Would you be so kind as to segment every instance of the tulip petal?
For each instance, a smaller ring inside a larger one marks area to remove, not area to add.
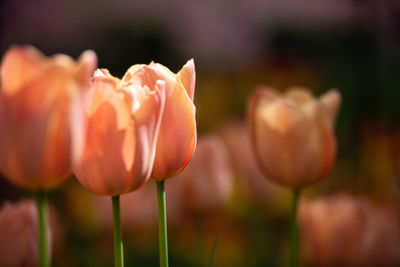
[[[124,158],[123,148],[127,145],[130,149],[135,150],[136,140],[133,136],[135,124],[132,120],[129,107],[124,99],[124,93],[115,91],[115,83],[113,79],[99,77],[92,79],[91,91],[87,101],[87,109],[88,118],[86,130],[86,135],[85,146],[81,162],[74,167],[75,174],[82,184],[95,193],[105,195],[116,195],[123,191],[127,190],[128,184],[126,179],[132,167],[132,163],[135,159],[134,154],[131,159]]]
[[[294,102],[295,105],[301,106],[305,104],[310,101],[313,101],[314,99],[311,93],[308,89],[301,87],[296,86],[294,87],[290,87],[285,94],[285,98],[288,99],[289,99]]]
[[[3,93],[14,93],[19,90],[22,85],[27,82],[38,74],[41,69],[45,66],[45,57],[40,51],[35,48],[31,46],[15,46],[9,49],[2,60],[1,65],[0,76],[2,85],[2,89]]]
[[[88,78],[92,76],[95,69],[97,65],[97,57],[95,52],[91,50],[85,50],[80,56],[78,60],[77,73],[78,73],[77,78],[80,83],[83,84],[87,82]]]
[[[326,111],[327,116],[332,126],[334,125],[339,109],[341,101],[341,96],[339,91],[335,89],[331,89],[326,93],[322,95],[319,99]]]
[[[138,155],[142,155],[141,157],[137,157],[133,167],[134,177],[146,177],[141,181],[145,182],[149,177],[153,168],[154,161],[158,136],[165,105],[166,85],[164,81],[158,80],[154,86],[155,91],[149,93],[141,102],[140,108],[134,113],[133,117],[136,124],[136,132],[135,132],[137,140],[136,153]],[[138,183],[139,179],[133,181],[130,187],[135,189],[142,185],[142,182]]]
[[[178,78],[182,84],[191,100],[193,101],[194,97],[195,89],[195,82],[196,78],[194,60],[190,59],[182,68],[177,74]]]
[[[196,133],[195,108],[193,104],[189,99],[185,91],[169,87],[167,82],[167,92],[168,94],[162,120],[159,137],[157,143],[157,150],[152,177],[157,180],[163,180],[180,172],[188,163],[193,153],[196,143]]]

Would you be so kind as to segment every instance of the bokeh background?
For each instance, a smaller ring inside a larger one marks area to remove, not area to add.
[[[76,57],[85,49],[94,49],[97,53],[100,67],[108,68],[114,76],[122,76],[125,70],[133,64],[154,61],[161,63],[176,73],[190,57],[195,59],[197,77],[195,99],[199,135],[217,133],[226,144],[233,164],[232,195],[217,211],[200,213],[180,210],[180,204],[169,204],[170,222],[169,236],[171,266],[203,266],[209,257],[213,243],[218,239],[216,266],[282,266],[287,262],[290,193],[286,190],[266,183],[253,162],[244,163],[241,154],[246,154],[245,121],[246,101],[251,91],[259,84],[266,84],[282,90],[294,85],[309,87],[317,96],[331,88],[338,88],[343,99],[336,129],[338,141],[338,153],[336,163],[330,175],[322,182],[306,190],[304,197],[310,198],[343,192],[366,199],[375,205],[389,206],[398,212],[400,163],[400,2],[396,0],[213,0],[194,1],[180,0],[114,1],[4,0],[0,2],[0,56],[13,44],[32,44],[48,54],[63,53]],[[85,190],[74,178],[48,194],[57,216],[57,242],[53,258],[54,266],[112,266],[113,256],[109,200],[94,196]],[[137,213],[134,219],[125,214],[124,236],[127,266],[158,266],[157,220],[155,204],[145,198],[137,197],[127,202],[126,212]],[[28,194],[0,179],[0,203],[32,197]],[[144,190],[155,191],[155,184],[150,183]],[[174,192],[171,178],[166,189]]]

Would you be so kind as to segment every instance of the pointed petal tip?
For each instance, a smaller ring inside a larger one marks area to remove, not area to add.
[[[341,94],[339,90],[334,88],[328,91],[322,95],[319,98],[322,104],[325,108],[327,112],[327,114],[333,124],[338,114],[341,103]]]
[[[93,66],[93,70],[97,64],[97,54],[92,50],[87,50],[83,52],[82,53],[79,58],[79,62],[82,64],[88,64],[91,66]]]
[[[196,74],[194,61],[193,58],[189,60],[188,60],[182,68],[178,73],[178,77],[186,91],[190,99],[193,101],[194,97],[195,89]]]

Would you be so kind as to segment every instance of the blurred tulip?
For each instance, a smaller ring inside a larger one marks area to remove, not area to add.
[[[400,215],[399,210],[389,206],[382,206],[376,205],[365,199],[343,194],[338,194],[332,196],[319,198],[319,199],[309,201],[303,200],[300,205],[299,221],[301,228],[302,248],[304,248],[305,255],[308,261],[319,266],[397,266],[400,262]]]
[[[129,192],[139,188],[149,177],[152,170],[156,148],[156,143],[159,132],[161,120],[164,108],[166,94],[165,90],[166,82],[151,76],[151,72],[144,72],[145,68],[139,69],[133,66],[121,80],[114,77],[105,69],[97,70],[90,82],[85,101],[84,117],[86,121],[82,159],[74,167],[74,171],[79,181],[87,188],[96,194],[114,196]]]
[[[22,201],[16,204],[6,203],[4,204],[0,211],[0,265],[10,267],[39,266],[38,261],[38,213],[34,202],[28,201]],[[51,229],[47,228],[48,241],[52,241]],[[47,242],[50,244],[53,242]]]
[[[333,89],[316,100],[307,90],[300,88],[293,88],[283,95],[269,88],[258,88],[252,94],[248,103],[248,119],[254,151],[259,164],[266,177],[280,184],[296,188],[312,184],[324,178],[331,168],[333,164],[336,152],[336,143],[333,131],[334,123],[340,103],[340,93]]]
[[[80,122],[79,109],[81,91],[94,71],[97,59],[93,51],[85,51],[76,62],[66,55],[57,55],[47,58],[36,49],[30,46],[14,46],[5,53],[1,63],[0,124],[0,168],[8,180],[17,185],[32,190],[43,190],[56,186],[68,178],[70,173],[72,162],[76,160],[79,143]]]
[[[250,196],[260,201],[260,204],[267,206],[270,212],[287,213],[290,202],[290,191],[283,187],[271,182],[265,178],[257,163],[252,149],[248,131],[244,122],[239,121],[224,125],[222,132],[223,139],[227,144],[231,156],[232,166],[237,172],[243,188],[247,189]]]
[[[323,198],[311,201],[304,200],[300,202],[299,214],[300,234],[302,242],[301,249],[303,247],[306,257],[311,262],[320,266],[352,266],[360,264],[362,241],[363,234],[365,233],[367,222],[366,214],[361,201],[344,194]]]
[[[165,106],[156,147],[156,153],[153,170],[151,176],[154,180],[159,181],[164,180],[175,175],[184,169],[190,160],[194,151],[196,143],[196,129],[195,108],[193,101],[195,86],[195,67],[193,59],[187,62],[177,74],[172,73],[170,70],[158,63],[152,63],[148,65],[134,65],[128,71],[126,76],[144,86],[148,86],[149,88],[153,88],[156,81],[161,80],[166,83],[166,95]]]
[[[368,223],[363,237],[362,252],[362,264],[368,266],[397,266],[400,262],[400,215],[399,210],[392,207],[382,207],[370,205],[367,211]]]
[[[209,134],[200,137],[198,141],[197,148],[192,160],[184,171],[178,175],[183,182],[183,198],[182,202],[188,211],[197,214],[202,214],[219,211],[226,205],[233,193],[233,174],[232,167],[230,163],[229,153],[223,141],[216,134]]]

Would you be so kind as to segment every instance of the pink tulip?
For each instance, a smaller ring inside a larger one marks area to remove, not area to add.
[[[156,144],[164,109],[166,94],[165,90],[166,82],[160,79],[156,79],[142,69],[132,67],[121,80],[114,77],[105,69],[97,70],[90,82],[85,101],[83,114],[86,122],[84,133],[83,151],[81,159],[74,167],[74,171],[79,181],[91,191],[97,194],[114,196],[129,192],[139,188],[150,176],[153,166],[156,149]]]
[[[214,134],[209,134],[200,137],[198,141],[197,148],[192,160],[184,171],[177,176],[181,177],[183,185],[183,196],[182,203],[190,213],[202,214],[219,211],[226,206],[233,193],[233,172],[228,151],[221,138]]]
[[[253,147],[260,167],[266,177],[280,184],[296,188],[312,184],[324,178],[331,168],[333,164],[336,152],[336,143],[333,131],[334,122],[337,114],[340,102],[340,93],[333,89],[316,100],[307,90],[300,88],[294,88],[282,95],[272,89],[263,87],[255,90],[248,101],[248,119]]]
[[[308,261],[319,266],[397,266],[400,262],[400,212],[394,207],[386,206],[374,204],[366,199],[361,198],[342,193],[327,197],[323,197],[313,200],[303,200],[300,205],[299,220],[301,230],[300,235],[302,242],[301,247]]]
[[[370,204],[368,207],[367,214],[368,221],[366,230],[363,236],[362,253],[362,261],[363,265],[372,266],[397,266],[400,262],[400,214],[398,208],[387,206],[379,206]]]
[[[14,267],[33,266],[38,266],[38,214],[36,206],[34,202],[26,201],[22,201],[16,204],[5,203],[0,210],[0,266]],[[50,228],[47,229],[48,234],[47,235],[50,242],[52,240]]]
[[[48,58],[36,49],[30,46],[14,46],[5,53],[1,63],[0,120],[0,169],[9,181],[19,186],[33,190],[44,190],[58,185],[70,176],[72,162],[77,159],[79,147],[79,134],[80,128],[79,103],[81,91],[94,71],[96,63],[96,56],[93,51],[85,51],[75,63],[69,56],[59,54]]]
[[[360,259],[362,251],[362,238],[366,230],[367,222],[366,214],[363,208],[363,202],[348,195],[343,194],[309,201],[304,200],[300,203],[299,212],[300,236],[302,240],[301,247],[309,261],[320,266],[354,266],[360,263]]]
[[[284,214],[286,215],[290,201],[290,192],[285,188],[264,178],[264,175],[261,171],[257,163],[253,152],[248,130],[244,122],[238,121],[226,124],[222,129],[222,133],[223,139],[227,144],[230,154],[232,162],[232,166],[236,172],[240,185],[251,198],[257,200],[268,209],[269,212]]]

